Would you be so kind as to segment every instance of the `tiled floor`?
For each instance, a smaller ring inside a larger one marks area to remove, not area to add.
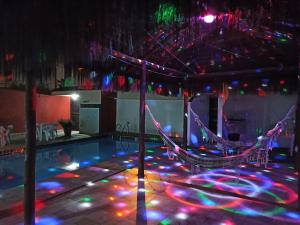
[[[137,155],[120,158],[94,166],[62,174],[37,184],[37,225],[77,224],[88,225],[128,225],[134,224],[163,225],[195,225],[199,224],[214,225],[226,225],[247,224],[251,225],[280,224],[300,224],[300,213],[295,210],[297,197],[296,192],[296,175],[291,166],[273,163],[267,169],[243,165],[237,169],[227,169],[203,170],[199,175],[191,175],[187,166],[177,161],[170,161],[163,150],[147,149],[145,179],[137,180],[137,168],[125,169],[127,165],[134,166],[137,160]],[[22,186],[0,194],[0,224],[22,224]],[[246,195],[248,199],[241,198]]]

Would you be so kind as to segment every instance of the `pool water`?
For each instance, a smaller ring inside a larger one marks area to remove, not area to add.
[[[109,138],[100,138],[102,139],[97,139],[69,144],[63,144],[59,146],[56,146],[39,149],[37,152],[36,163],[36,176],[37,182],[47,178],[52,177],[65,172],[89,166],[112,159],[114,157],[119,157],[131,154],[137,152],[139,147],[138,142],[129,139],[120,141]],[[24,170],[24,155],[14,155],[10,156],[0,156],[0,190],[3,190],[23,184]],[[160,143],[150,142],[145,142],[146,148],[154,147],[160,145]]]

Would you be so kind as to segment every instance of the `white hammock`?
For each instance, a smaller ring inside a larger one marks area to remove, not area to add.
[[[287,124],[287,121],[292,118],[292,115],[295,110],[295,106],[292,106],[284,118],[277,123],[274,128],[268,131],[265,136],[260,136],[256,144],[255,145],[244,150],[239,154],[231,156],[226,156],[222,157],[212,156],[209,157],[196,155],[186,150],[181,148],[166,135],[161,128],[160,124],[155,118],[147,105],[146,104],[146,108],[149,113],[158,133],[162,139],[164,143],[168,148],[168,155],[170,159],[178,158],[190,164],[192,172],[197,172],[197,169],[204,168],[234,167],[242,163],[252,161],[256,161],[259,165],[264,164],[266,168],[269,160],[269,152],[272,148],[272,142],[283,130]],[[217,136],[216,140],[221,142],[224,140]]]

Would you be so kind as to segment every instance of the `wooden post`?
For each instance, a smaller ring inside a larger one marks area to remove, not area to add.
[[[296,157],[295,161],[296,165],[295,165],[298,175],[298,210],[300,210],[300,59],[299,55],[298,57],[299,65],[297,79],[297,106],[295,120],[295,157]]]
[[[138,178],[144,178],[144,166],[145,146],[145,103],[146,83],[146,61],[143,61],[142,68],[142,75],[140,81],[140,106],[139,125],[139,152],[138,171]]]
[[[187,119],[188,111],[188,103],[189,99],[187,87],[187,81],[185,78],[184,82],[183,87],[184,108],[183,113],[183,134],[182,147],[185,148],[187,147],[187,123],[188,117]]]
[[[25,118],[26,130],[25,143],[26,141],[25,160],[24,191],[24,225],[35,225],[35,171],[36,149],[36,88],[34,82],[33,74],[26,73],[26,86],[25,109]]]

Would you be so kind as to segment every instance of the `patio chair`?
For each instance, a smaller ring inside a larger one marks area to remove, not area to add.
[[[6,145],[6,137],[5,139],[6,135],[6,129],[2,126],[0,126],[0,147],[2,147]]]
[[[8,125],[6,131],[6,136],[5,134],[6,142],[7,144],[11,144],[11,134],[14,127],[13,125]]]

